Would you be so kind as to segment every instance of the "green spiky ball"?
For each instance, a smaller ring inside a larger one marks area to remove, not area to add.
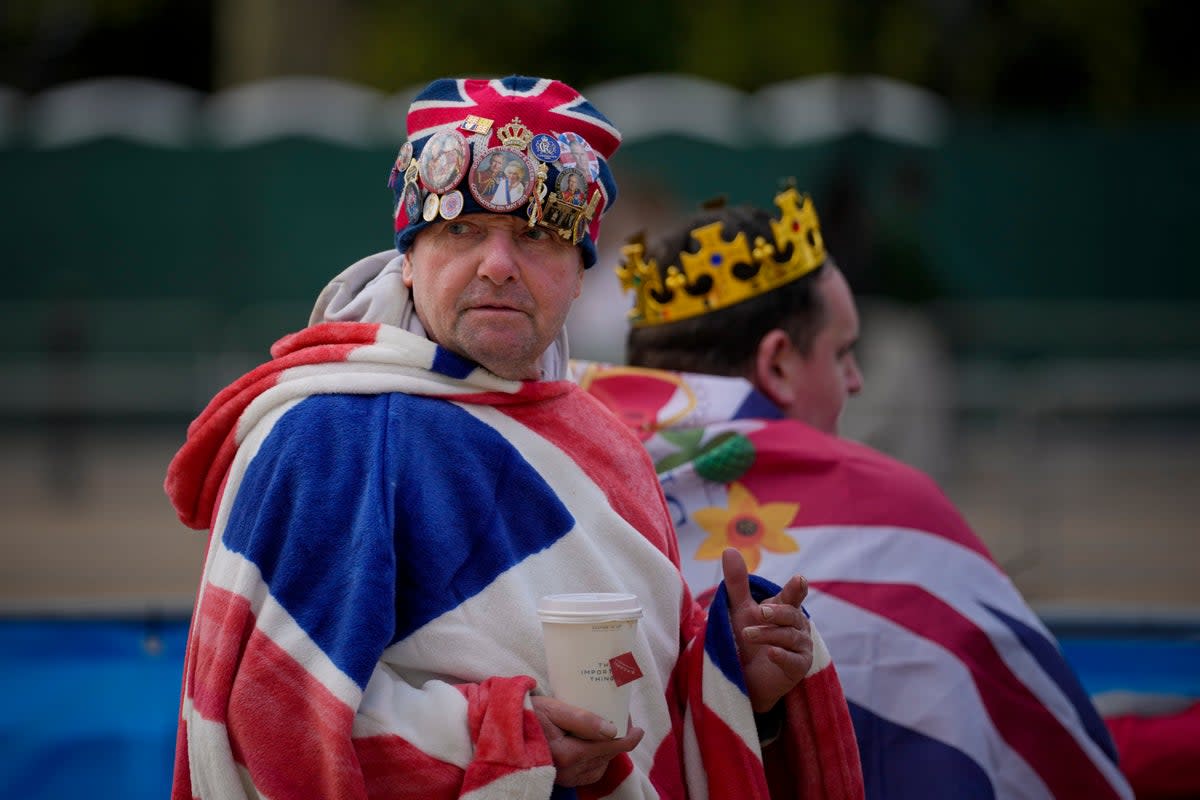
[[[719,436],[709,443],[694,460],[694,468],[699,475],[707,480],[719,483],[728,483],[738,479],[749,470],[755,459],[755,448],[746,436],[736,433],[727,433]]]

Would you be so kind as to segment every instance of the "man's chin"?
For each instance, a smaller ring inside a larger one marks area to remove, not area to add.
[[[508,380],[535,380],[541,378],[541,372],[537,361],[524,358],[514,358],[507,354],[493,356],[485,355],[483,359],[476,359],[478,363],[490,372],[499,377]]]
[[[542,351],[536,349],[531,338],[526,336],[514,336],[511,329],[491,331],[484,328],[476,330],[470,338],[464,341],[468,357],[497,375],[511,379],[527,379],[531,377],[538,377],[537,365]]]

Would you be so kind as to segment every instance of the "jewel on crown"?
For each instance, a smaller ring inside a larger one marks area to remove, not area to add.
[[[654,260],[646,261],[644,241],[633,240],[621,248],[622,260],[616,269],[623,291],[634,290],[634,305],[629,314],[631,325],[640,327],[669,323],[728,307],[784,285],[814,270],[824,263],[826,254],[817,216],[810,197],[790,186],[775,196],[774,201],[781,214],[770,222],[773,235],[771,243],[759,236],[750,247],[745,232],[738,232],[731,241],[724,238],[723,223],[719,221],[693,229],[690,236],[700,246],[696,253],[679,253],[679,265],[670,264],[664,272]]]

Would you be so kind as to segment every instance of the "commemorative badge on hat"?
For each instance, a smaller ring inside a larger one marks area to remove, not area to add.
[[[440,195],[457,185],[465,175],[468,158],[468,150],[465,140],[453,131],[443,131],[432,135],[423,148],[418,163],[419,176],[422,185],[428,192]]]
[[[406,251],[420,230],[439,218],[452,219],[462,214],[493,213],[520,215],[532,226],[548,230],[581,247],[585,267],[594,264],[601,218],[616,199],[616,185],[607,162],[620,144],[617,128],[574,89],[559,81],[511,75],[502,79],[438,79],[415,97],[408,112],[408,140],[400,150],[388,180],[396,199],[395,229],[397,250]]]
[[[460,190],[455,189],[442,196],[439,206],[439,212],[443,219],[449,220],[457,217],[461,212],[463,208],[463,196]]]
[[[560,159],[565,166],[578,169],[587,174],[590,180],[595,180],[599,173],[599,165],[597,157],[588,142],[581,135],[571,132],[567,132],[558,135],[561,154]]]
[[[396,184],[400,181],[412,159],[412,143],[407,141],[401,146],[391,172],[388,183],[389,188],[396,189]]]
[[[525,150],[534,136],[516,118],[498,131],[502,144],[488,149],[473,164],[470,176],[469,189],[481,206],[488,210],[499,213],[507,212],[526,204],[534,189],[533,180],[536,173],[532,160]]]

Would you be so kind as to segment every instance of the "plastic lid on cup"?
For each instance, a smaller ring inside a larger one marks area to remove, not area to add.
[[[603,620],[636,619],[642,617],[642,609],[636,595],[625,593],[573,593],[546,595],[539,599],[537,606],[537,612],[544,621],[578,622]]]

